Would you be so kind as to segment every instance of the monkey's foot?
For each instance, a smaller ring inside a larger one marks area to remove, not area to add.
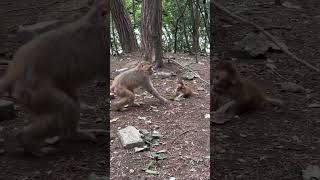
[[[57,153],[61,152],[61,149],[57,148],[49,147],[43,147],[38,150],[35,150],[31,152],[25,151],[26,156],[27,155],[30,155],[36,157],[43,157],[57,154]]]

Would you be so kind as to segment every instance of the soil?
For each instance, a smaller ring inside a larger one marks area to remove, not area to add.
[[[184,82],[193,89],[196,95],[192,97],[175,101],[172,106],[167,106],[163,105],[155,98],[141,89],[136,91],[136,102],[144,102],[138,107],[131,107],[119,112],[110,111],[111,121],[111,145],[110,150],[111,168],[110,173],[112,179],[168,179],[172,178],[181,179],[209,179],[210,166],[209,153],[209,130],[210,121],[204,117],[209,113],[209,85],[197,78],[193,80],[185,80]],[[124,149],[121,143],[117,131],[130,125],[140,130],[145,129],[150,132],[157,131],[164,137],[160,137],[160,145],[153,147],[148,150],[141,152],[134,152],[134,149]],[[199,56],[199,64],[191,64],[195,62],[194,57],[184,54],[165,54],[166,58],[172,58],[185,66],[190,64],[188,67],[199,73],[200,77],[209,82],[209,57],[203,56]],[[133,67],[135,63],[143,58],[137,55],[126,55],[124,56],[112,57],[111,68],[111,73],[113,79],[118,73],[116,70]],[[166,97],[174,90],[177,77],[173,76],[164,78],[154,75],[152,79],[154,86],[162,95]],[[167,158],[157,163],[156,170],[160,175],[149,175],[143,170],[153,160],[149,157],[151,152],[157,152],[161,150],[166,150],[165,157]],[[173,63],[169,63],[165,61],[165,67],[159,70],[161,72],[175,72],[179,76],[188,71]]]
[[[15,136],[18,130],[27,124],[30,113],[17,105],[17,118],[10,120],[0,121],[0,125],[1,129],[0,136],[5,141],[0,143],[0,148],[5,150],[6,152],[0,155],[0,180],[15,180],[28,179],[33,180],[37,179],[41,180],[46,179],[60,180],[73,179],[82,180],[86,179],[90,173],[94,173],[98,175],[106,175],[106,170],[109,165],[106,156],[106,150],[108,146],[108,141],[101,137],[96,144],[83,142],[63,143],[60,147],[62,151],[53,156],[41,158],[30,157],[24,156],[22,150],[18,145]],[[30,1],[4,0],[0,2],[0,9],[1,19],[0,24],[1,28],[0,33],[0,58],[10,59],[14,52],[21,44],[15,34],[18,26],[25,23],[29,23],[55,19],[69,20],[78,15],[83,13],[81,7],[88,1],[68,0],[70,1],[63,0],[57,1],[45,0],[40,2],[33,0]],[[80,128],[95,128],[108,129],[105,123],[106,119],[106,83],[101,83],[97,86],[97,82],[93,82],[81,89],[80,94],[80,100],[95,108],[91,110],[81,110]],[[1,65],[1,75],[6,67]]]
[[[247,25],[232,19],[223,12],[211,7],[211,22],[216,22],[211,24],[212,46],[211,54],[212,60],[212,73],[217,62],[213,56],[224,57],[233,60],[243,76],[256,81],[258,85],[266,91],[268,95],[282,99],[286,102],[286,109],[269,108],[243,115],[238,119],[222,125],[211,125],[211,179],[221,180],[242,179],[263,179],[267,180],[274,179],[289,180],[302,179],[302,171],[309,165],[320,165],[320,112],[319,108],[309,108],[310,103],[320,103],[320,77],[318,73],[297,62],[284,53],[278,52],[268,53],[266,59],[254,59],[242,56],[234,50],[234,42],[239,41],[255,29]],[[281,6],[275,6],[271,0],[261,0],[255,1],[249,0],[229,1],[218,1],[228,9],[256,23],[265,28],[274,27],[269,32],[281,38],[293,53],[317,67],[320,68],[320,38],[320,16],[319,12],[320,2],[316,0],[311,0],[306,3],[291,0],[289,2],[300,5],[301,9],[291,9]],[[300,93],[281,92],[278,84],[287,81],[294,82],[306,88],[308,92]],[[267,61],[276,66],[276,73],[272,73],[266,65]],[[210,97],[214,99],[215,95]]]

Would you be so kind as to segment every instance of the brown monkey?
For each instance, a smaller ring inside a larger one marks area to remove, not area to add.
[[[216,94],[229,97],[231,101],[221,106],[216,112],[221,113],[228,113],[232,115],[237,115],[241,113],[247,112],[249,110],[255,109],[263,107],[267,103],[269,103],[282,106],[283,102],[277,99],[275,99],[265,96],[262,92],[254,82],[247,79],[241,78],[235,67],[230,63],[222,61],[217,65],[216,72],[213,78],[213,85],[212,83],[213,90]]]
[[[191,88],[185,85],[183,81],[182,80],[178,80],[177,85],[175,90],[176,94],[177,97],[175,98],[178,99],[182,97],[187,98],[193,95],[194,95],[194,94]]]
[[[17,50],[10,65],[7,70],[6,74],[0,79],[0,94],[7,92],[19,102],[27,106],[30,110],[32,114],[32,121],[18,133],[17,137],[25,152],[38,156],[47,155],[41,146],[44,140],[51,137],[58,136],[63,139],[82,140],[86,140],[97,141],[93,133],[97,132],[101,133],[101,129],[87,131],[78,129],[78,122],[80,119],[80,105],[77,95],[77,91],[79,87],[98,76],[102,77],[106,75],[108,65],[107,58],[107,48],[105,39],[106,35],[106,15],[110,12],[108,0],[96,0],[90,2],[91,7],[87,14],[78,20],[42,34],[30,41]]]
[[[127,104],[130,106],[134,106],[135,105],[134,100],[135,96],[134,95],[134,90],[139,87],[143,88],[163,103],[168,103],[169,101],[160,95],[158,91],[154,88],[151,80],[150,77],[153,73],[152,65],[147,62],[141,62],[135,67],[122,73],[115,77],[115,78],[112,83],[110,90],[115,95],[120,97],[120,100],[112,105],[111,110],[117,111],[120,110]]]

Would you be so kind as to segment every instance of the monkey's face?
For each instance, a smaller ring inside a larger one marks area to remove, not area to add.
[[[218,94],[227,94],[228,92],[236,83],[235,79],[229,74],[225,71],[221,71],[221,70],[214,74],[212,85],[213,87],[213,91],[217,93]]]
[[[138,69],[144,73],[145,75],[150,76],[154,73],[154,71],[152,65],[146,62],[143,62],[138,65]]]
[[[185,92],[186,87],[185,87],[183,83],[179,82],[178,81],[175,91],[176,95],[178,95],[182,92]]]

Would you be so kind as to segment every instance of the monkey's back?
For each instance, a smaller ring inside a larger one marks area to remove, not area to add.
[[[146,76],[144,76],[144,74],[136,68],[133,68],[128,70],[124,72],[123,72],[117,76],[115,78],[113,82],[112,86],[124,86],[130,90],[132,91],[137,88],[143,84],[145,83],[143,82],[148,80]]]
[[[80,20],[66,25],[56,30],[53,30],[40,35],[21,47],[14,56],[11,68],[13,72],[20,73],[20,76],[24,76],[29,71],[33,72],[37,77],[46,78],[54,81],[59,84],[65,84],[72,83],[73,85],[77,85],[89,80],[94,76],[102,74],[106,75],[107,62],[106,51],[106,45],[104,40],[105,30],[101,27],[90,24]]]
[[[254,109],[259,108],[261,107],[264,101],[264,95],[262,92],[254,82],[246,79],[241,79],[241,86],[239,94],[238,100],[241,104],[244,110],[250,109]]]

